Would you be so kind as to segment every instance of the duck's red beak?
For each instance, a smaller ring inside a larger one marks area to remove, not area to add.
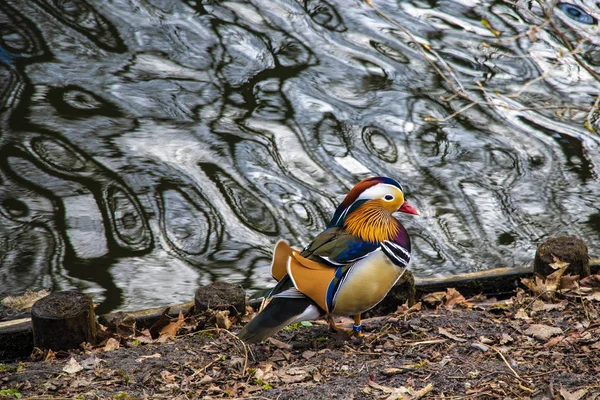
[[[404,201],[403,205],[397,210],[400,212],[416,215],[420,216],[420,212],[410,204],[406,201]]]

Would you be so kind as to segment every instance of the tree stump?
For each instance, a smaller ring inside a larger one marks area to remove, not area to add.
[[[96,344],[96,324],[92,297],[73,290],[56,292],[36,302],[31,309],[34,342],[34,346],[41,349],[64,350],[78,348],[84,342]]]
[[[240,285],[223,282],[215,282],[198,288],[195,294],[195,312],[201,312],[208,309],[221,310],[226,310],[233,306],[239,315],[244,315],[246,312],[246,294],[244,290]]]
[[[575,237],[557,237],[549,239],[540,245],[537,249],[534,262],[534,272],[543,276],[547,276],[556,270],[548,265],[554,263],[554,256],[564,262],[569,263],[569,266],[564,274],[578,275],[582,278],[590,275],[590,269],[588,251],[587,247],[584,241]]]

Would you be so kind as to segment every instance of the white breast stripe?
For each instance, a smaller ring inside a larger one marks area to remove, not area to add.
[[[398,244],[394,242],[389,241],[385,241],[386,244],[391,245],[392,248],[396,250],[399,250],[401,253],[405,255],[407,260],[410,259],[410,254],[405,248]]]
[[[399,256],[404,255],[393,251],[388,247],[389,243],[390,242],[384,241],[381,246],[386,255],[394,262],[394,264],[405,266],[407,266],[409,259],[407,260],[402,257]]]

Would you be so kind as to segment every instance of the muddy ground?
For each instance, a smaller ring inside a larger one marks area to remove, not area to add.
[[[339,332],[330,332],[323,321],[286,328],[269,341],[247,347],[235,336],[242,323],[222,312],[199,325],[197,319],[184,317],[168,322],[158,339],[151,339],[149,330],[139,331],[128,325],[107,327],[101,344],[69,353],[36,352],[31,357],[38,360],[0,364],[0,398],[164,399],[229,398],[299,399],[411,399],[415,398],[490,399],[500,398],[567,399],[600,399],[600,288],[600,275],[584,291],[572,290],[566,294],[551,293],[539,281],[532,292],[519,291],[513,298],[500,301],[483,297],[466,300],[455,290],[429,295],[410,309],[404,304],[392,315],[365,320],[366,334],[364,338],[353,338]]]

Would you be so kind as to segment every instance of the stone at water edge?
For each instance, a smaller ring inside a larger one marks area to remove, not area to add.
[[[86,342],[96,345],[96,322],[92,297],[74,290],[55,292],[39,300],[32,306],[31,314],[33,329],[34,346],[41,349],[64,350],[79,348],[81,343]]]
[[[564,262],[569,263],[569,266],[565,272],[567,274],[578,275],[582,278],[590,275],[590,269],[588,251],[587,246],[583,240],[575,237],[555,237],[547,240],[538,247],[535,255],[534,266],[534,272],[543,276],[548,276],[556,270],[549,265],[555,262],[553,256]]]
[[[246,294],[241,285],[218,281],[198,288],[195,294],[195,312],[201,312],[208,309],[221,310],[225,310],[232,306],[235,308],[240,315],[244,315],[246,312]]]

